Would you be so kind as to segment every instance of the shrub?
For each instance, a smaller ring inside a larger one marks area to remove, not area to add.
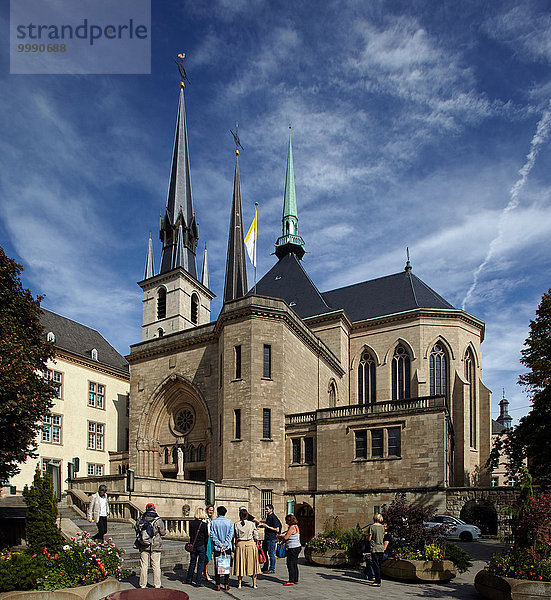
[[[36,589],[37,579],[44,574],[45,569],[35,555],[33,556],[23,551],[13,552],[5,551],[0,554],[0,592],[6,592],[16,590],[27,590]]]
[[[436,544],[425,544],[424,549],[424,556],[426,560],[433,561],[438,561],[443,560],[444,554],[442,547]]]
[[[26,525],[26,539],[29,550],[33,553],[40,554],[45,547],[54,552],[59,550],[63,541],[60,531],[57,525],[57,499],[54,495],[51,478],[48,473],[41,474],[39,467],[37,467],[31,487],[25,486],[23,494],[27,506]]]
[[[59,553],[53,554],[44,549],[42,557],[47,569],[47,573],[38,579],[38,589],[52,590],[81,585],[87,585],[101,581],[107,577],[112,576],[120,579],[127,575],[122,566],[124,550],[118,548],[110,541],[97,542],[85,534],[78,536],[64,546]]]
[[[318,552],[325,552],[326,550],[337,549],[342,549],[343,547],[341,541],[334,537],[324,533],[320,533],[313,537],[306,545],[306,547]]]
[[[491,574],[518,579],[524,579],[536,581],[551,581],[551,558],[547,558],[542,560],[523,549],[517,548],[510,548],[492,557],[489,563],[488,570]]]
[[[444,558],[453,562],[457,570],[460,574],[469,570],[473,564],[471,556],[461,548],[454,543],[446,542],[443,548]]]
[[[425,528],[424,521],[431,521],[435,513],[434,509],[428,507],[416,506],[406,501],[405,494],[396,494],[395,498],[389,506],[383,508],[382,513],[383,519],[388,525],[389,532],[397,543],[402,546],[407,546],[417,550],[423,550],[425,545],[437,542],[442,542],[444,532],[443,527]]]

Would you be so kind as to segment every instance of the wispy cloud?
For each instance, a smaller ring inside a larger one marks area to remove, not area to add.
[[[462,303],[463,310],[470,300],[477,286],[480,275],[494,257],[498,247],[502,242],[504,234],[504,222],[508,214],[519,206],[520,198],[520,194],[526,184],[528,177],[534,166],[542,145],[547,141],[551,128],[551,101],[549,107],[544,112],[536,127],[536,132],[533,137],[530,144],[530,151],[524,164],[519,173],[520,177],[511,188],[510,193],[510,200],[500,215],[498,222],[498,233],[491,241],[488,251],[484,260],[476,269],[473,274],[473,281]]]

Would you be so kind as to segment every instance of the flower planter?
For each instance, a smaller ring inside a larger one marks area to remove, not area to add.
[[[419,581],[428,582],[435,581],[446,582],[456,577],[456,570],[454,564],[450,561],[446,560],[434,561],[410,560],[389,558],[382,563],[381,570],[383,575],[396,579],[408,581]]]
[[[158,589],[152,588],[123,590],[109,595],[105,600],[189,600],[188,594],[182,591],[166,588],[160,588]]]
[[[322,552],[306,547],[304,551],[305,558],[308,563],[311,563],[326,566],[343,566],[350,563],[347,551],[344,549],[329,549]]]
[[[110,577],[98,583],[86,586],[49,591],[44,591],[40,590],[34,591],[15,591],[0,593],[0,600],[96,600],[100,600],[112,593],[120,590],[120,584],[118,580]]]
[[[474,584],[477,591],[485,598],[492,600],[536,600],[551,599],[551,582],[540,582],[510,578],[494,575],[485,570],[478,572],[475,577]]]

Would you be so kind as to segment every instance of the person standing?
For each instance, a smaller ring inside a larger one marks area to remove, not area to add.
[[[280,521],[274,512],[274,508],[272,504],[267,504],[265,508],[266,512],[266,517],[265,524],[259,525],[265,529],[263,548],[268,558],[265,565],[263,572],[268,573],[275,573],[276,561],[275,550],[277,542],[277,535],[281,533],[282,525]]]
[[[189,533],[190,541],[193,545],[193,549],[190,554],[190,562],[185,583],[192,584],[195,568],[197,565],[197,571],[195,585],[197,587],[204,587],[202,580],[203,571],[206,555],[206,546],[208,539],[208,530],[206,520],[206,515],[205,511],[202,507],[198,507],[195,512],[194,516],[194,520],[189,523]]]
[[[234,524],[234,537],[236,544],[235,557],[233,567],[233,574],[238,577],[238,588],[241,588],[243,576],[252,576],[253,588],[257,588],[257,575],[260,571],[257,544],[258,539],[257,530],[254,522],[248,519],[248,511],[242,507],[239,512],[240,520]]]
[[[138,548],[140,552],[140,575],[139,582],[140,588],[146,588],[148,579],[148,571],[150,564],[153,571],[154,587],[161,588],[161,566],[162,536],[166,536],[166,529],[164,523],[157,513],[153,503],[148,503],[144,512],[136,525],[137,530],[145,528],[149,539],[149,545],[138,544]]]
[[[212,558],[212,544],[210,532],[211,523],[214,517],[215,510],[213,505],[209,505],[205,508],[207,517],[205,521],[207,525],[209,535],[206,548],[206,555],[203,576],[209,582],[213,581],[208,572],[208,564]]]
[[[383,524],[383,518],[380,513],[376,513],[373,518],[373,524],[370,525],[367,533],[371,551],[374,576],[374,581],[369,582],[372,586],[381,587],[381,565],[384,549],[384,540],[385,530]]]
[[[212,521],[210,532],[214,556],[215,570],[215,580],[216,590],[220,592],[221,582],[221,577],[218,571],[217,562],[217,558],[221,556],[230,556],[233,534],[233,524],[231,520],[225,517],[227,510],[223,505],[216,508],[218,517]],[[223,575],[223,586],[225,590],[229,590],[229,573]]]
[[[286,551],[287,567],[289,576],[289,580],[285,583],[283,585],[287,586],[294,585],[299,583],[298,558],[301,550],[300,533],[297,520],[295,516],[291,514],[288,514],[285,519],[288,528],[286,532],[277,536],[280,541],[284,541],[286,545]]]
[[[91,539],[102,541],[107,531],[107,519],[110,513],[108,501],[106,493],[108,488],[103,484],[99,486],[97,493],[92,495],[88,506],[87,517],[89,522],[96,522],[97,526],[97,533]]]

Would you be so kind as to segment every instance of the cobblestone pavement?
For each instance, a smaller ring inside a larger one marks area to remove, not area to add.
[[[258,589],[252,589],[251,578],[244,578],[243,589],[237,590],[236,578],[230,578],[230,591],[216,592],[210,583],[205,582],[205,588],[196,588],[182,583],[186,571],[167,572],[163,574],[162,583],[163,587],[186,591],[192,600],[220,599],[245,600],[263,598],[280,597],[291,600],[301,600],[323,598],[334,600],[351,600],[351,598],[397,600],[426,598],[443,599],[449,598],[467,600],[481,600],[473,585],[474,575],[483,568],[490,556],[502,547],[494,540],[485,540],[471,543],[457,543],[473,557],[474,565],[468,572],[458,576],[449,583],[441,584],[408,583],[388,580],[383,580],[381,588],[371,587],[365,580],[359,570],[344,568],[328,568],[304,564],[302,558],[299,565],[300,575],[299,585],[285,587],[281,584],[287,580],[287,571],[284,559],[278,559],[276,575],[258,575]],[[132,576],[122,583],[122,589],[138,588],[138,577]],[[212,564],[208,570],[212,577]],[[149,579],[151,585],[152,576],[150,572]]]

